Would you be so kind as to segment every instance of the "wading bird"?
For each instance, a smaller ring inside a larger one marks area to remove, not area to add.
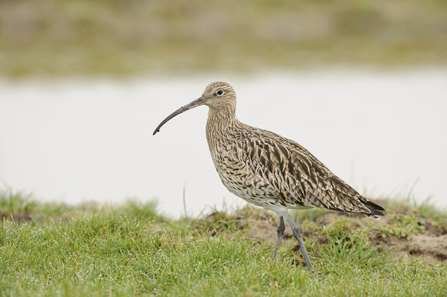
[[[280,223],[277,229],[277,240],[273,258],[275,259],[285,231],[284,217],[288,222],[298,242],[309,271],[313,272],[312,266],[307,253],[300,230],[288,213],[288,209],[298,209],[315,207],[344,212],[359,213],[378,219],[377,215],[383,215],[384,208],[370,201],[361,195],[354,189],[334,174],[305,148],[293,141],[272,132],[249,126],[239,121],[236,116],[236,94],[231,85],[225,82],[213,82],[207,86],[201,97],[182,107],[171,114],[157,126],[153,134],[157,133],[163,125],[174,117],[186,111],[205,104],[209,107],[209,112],[206,127],[206,137],[213,162],[222,182],[229,191],[248,202],[274,212],[279,216]]]

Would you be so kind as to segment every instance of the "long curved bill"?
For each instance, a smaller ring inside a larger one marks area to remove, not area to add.
[[[153,135],[154,135],[161,130],[160,129],[163,125],[176,116],[186,111],[191,109],[202,105],[205,104],[206,100],[207,99],[203,96],[201,96],[201,97],[184,106],[183,106],[171,114],[162,121],[157,127],[153,133]]]

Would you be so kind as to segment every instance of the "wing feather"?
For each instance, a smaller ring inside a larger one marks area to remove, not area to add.
[[[324,164],[298,143],[269,131],[253,128],[251,135],[244,135],[243,141],[238,141],[238,149],[243,149],[248,163],[262,167],[266,181],[268,180],[277,192],[277,199],[281,200],[282,204],[293,204],[317,207],[346,212],[362,213],[371,216],[382,215],[383,208],[365,198],[349,185],[330,171]]]

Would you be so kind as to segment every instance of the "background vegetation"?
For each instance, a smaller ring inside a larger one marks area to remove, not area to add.
[[[267,67],[289,68],[346,64],[377,65],[439,65],[447,62],[447,2],[442,0],[384,0],[372,1],[366,0],[274,1],[270,0],[252,1],[240,1],[120,0],[96,1],[86,0],[0,0],[0,75],[10,77],[45,75],[124,75],[144,73],[163,73],[201,71],[206,70],[253,71]]]

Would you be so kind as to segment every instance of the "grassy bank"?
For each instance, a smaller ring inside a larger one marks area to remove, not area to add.
[[[14,1],[2,0],[0,4],[0,75],[10,77],[37,75],[57,76],[90,74],[123,76],[142,73],[183,72],[216,70],[233,71],[255,71],[259,69],[272,67],[289,68],[346,64],[389,65],[438,65],[447,63],[447,3],[441,0],[343,1],[334,0],[326,1],[219,1],[215,2],[164,0],[152,1],[130,0],[92,1],[26,0]]]
[[[299,251],[288,230],[277,262],[271,262],[272,246],[268,241],[268,233],[276,228],[277,218],[262,210],[247,207],[232,213],[215,211],[206,217],[191,219],[172,220],[158,214],[155,202],[143,203],[132,200],[121,206],[100,208],[93,205],[70,207],[54,204],[42,205],[20,193],[2,192],[0,203],[0,214],[4,220],[0,231],[0,290],[3,296],[130,296],[261,296],[445,296],[447,292],[447,266],[439,262],[447,260],[447,246],[441,247],[433,263],[413,252],[402,258],[386,242],[409,242],[419,236],[447,239],[447,214],[428,206],[412,206],[402,202],[381,201],[389,210],[381,223],[358,216],[344,216],[318,210],[300,212],[302,229],[309,254],[316,269],[322,275],[309,275]]]

